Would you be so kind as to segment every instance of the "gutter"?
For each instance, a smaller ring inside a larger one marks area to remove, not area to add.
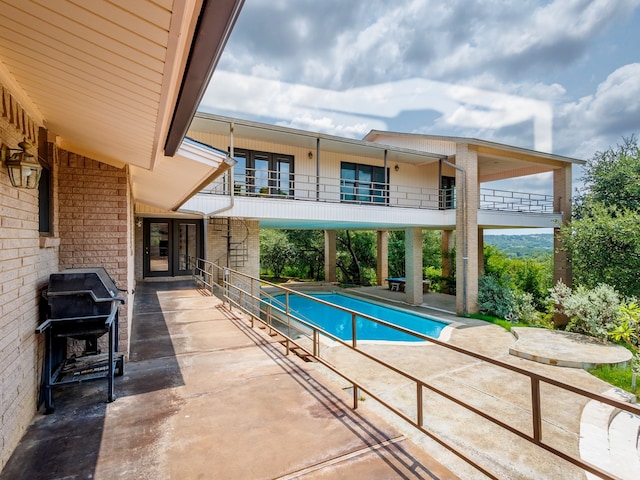
[[[234,167],[237,162],[235,159],[234,148],[234,122],[229,123],[230,135],[230,150],[229,154],[225,160],[225,164],[230,166],[224,171],[228,171],[228,186],[230,194],[230,203],[226,206],[208,213],[206,216],[211,217],[223,212],[230,210],[234,207],[235,191],[233,182],[234,180]]]

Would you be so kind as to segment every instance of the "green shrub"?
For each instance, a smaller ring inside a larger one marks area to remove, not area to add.
[[[605,284],[600,284],[592,290],[579,285],[574,291],[560,281],[552,290],[550,295],[560,312],[565,314],[569,319],[566,329],[568,331],[585,334],[602,339],[608,339],[608,333],[614,329],[618,322],[618,312],[621,302],[620,296],[613,287]]]
[[[512,319],[516,314],[516,301],[512,292],[510,289],[493,276],[482,276],[478,282],[478,303],[479,309],[482,314],[489,315],[505,319]]]

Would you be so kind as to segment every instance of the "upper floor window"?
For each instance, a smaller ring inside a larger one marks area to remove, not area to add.
[[[293,172],[294,156],[241,149],[234,149],[234,157],[238,161],[234,168],[234,186],[236,194],[257,195],[278,195],[293,196]]]
[[[386,173],[384,167],[380,167],[346,162],[341,162],[341,200],[347,202],[378,203],[387,203],[388,197],[388,185],[386,182]]]

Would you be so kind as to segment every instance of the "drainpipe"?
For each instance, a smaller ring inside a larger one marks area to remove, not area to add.
[[[228,186],[230,194],[230,203],[226,206],[208,213],[207,216],[210,217],[215,216],[215,215],[229,210],[234,207],[234,191],[235,193],[234,184],[234,167],[237,162],[234,155],[234,124],[232,121],[230,124],[230,153],[225,162],[231,165],[228,171]]]
[[[462,217],[463,215],[462,225],[463,233],[462,231],[463,269],[463,314],[468,315],[467,300],[467,264],[468,260],[466,228],[467,222],[466,189],[466,171],[464,168],[452,163],[446,157],[441,159],[442,163],[451,167],[462,173],[462,182],[461,186],[462,194]],[[457,203],[456,205],[456,210],[459,208]]]

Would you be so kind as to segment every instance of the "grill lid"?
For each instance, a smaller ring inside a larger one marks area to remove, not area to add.
[[[119,295],[120,292],[112,278],[110,277],[104,267],[87,268],[68,269],[58,273],[51,274],[49,278],[49,283],[47,293],[47,297],[52,297],[79,294],[89,294],[95,302],[104,302],[116,299],[124,302],[124,297]]]

